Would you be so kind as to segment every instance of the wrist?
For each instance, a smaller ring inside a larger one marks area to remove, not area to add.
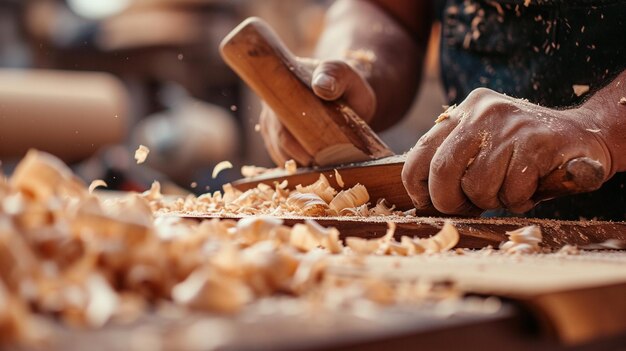
[[[586,117],[594,127],[590,130],[594,132],[602,140],[611,160],[610,175],[620,172],[626,171],[626,105],[621,105],[615,94],[609,94],[605,88],[593,96],[584,104],[578,108]]]

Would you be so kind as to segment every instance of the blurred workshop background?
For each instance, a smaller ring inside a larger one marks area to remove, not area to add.
[[[0,167],[4,173],[11,173],[13,167],[30,147],[53,153],[71,165],[86,182],[103,178],[113,190],[145,190],[154,179],[165,183],[165,193],[204,192],[219,189],[223,183],[240,177],[239,168],[243,165],[272,166],[259,135],[255,130],[260,109],[258,100],[223,63],[217,50],[220,40],[243,19],[254,14],[267,20],[296,54],[306,56],[310,53],[323,26],[325,10],[331,2],[325,0],[0,0]],[[438,76],[438,31],[435,27],[420,92],[408,117],[400,124],[381,135],[397,153],[407,151],[432,124],[444,100]],[[216,163],[229,159],[236,167],[220,174],[219,179],[211,179],[211,171]],[[151,150],[145,164],[137,165],[133,157],[134,151],[141,143]]]

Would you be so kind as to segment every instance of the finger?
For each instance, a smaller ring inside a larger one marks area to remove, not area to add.
[[[277,139],[275,133],[274,128],[269,120],[270,117],[267,116],[266,108],[263,108],[261,113],[259,122],[261,129],[261,133],[263,137],[263,141],[270,157],[275,164],[278,165],[284,164],[287,160],[287,156],[282,153],[277,144]]]
[[[286,128],[282,127],[278,131],[278,148],[283,155],[287,155],[289,159],[294,159],[299,165],[303,166],[307,166],[311,165],[313,159],[295,138]]]
[[[264,106],[260,118],[261,131],[266,148],[272,159],[277,165],[282,166],[288,159],[293,159],[301,165],[310,165],[312,158],[287,129],[281,124],[268,107]]]
[[[458,119],[452,117],[447,120],[435,125],[432,129],[421,137],[415,146],[408,152],[406,161],[402,171],[402,178],[405,189],[411,198],[417,210],[424,210],[432,207],[428,185],[430,166],[432,159],[440,145],[458,124]]]
[[[362,75],[344,61],[325,61],[317,67],[313,73],[312,84],[312,88],[316,95],[325,100],[332,101],[342,98],[359,116],[367,121],[374,115],[376,108],[376,99],[375,94],[372,88]]]
[[[473,132],[464,133],[463,128],[456,128],[446,138],[434,154],[430,163],[428,186],[430,197],[433,204],[436,209],[445,214],[464,215],[469,215],[480,214],[482,211],[473,204],[466,196],[461,186],[461,181],[468,167],[476,157],[485,141],[489,136]]]
[[[505,178],[498,194],[500,201],[504,207],[515,213],[523,213],[528,211],[533,208],[535,204],[531,199],[536,190],[538,185],[538,180],[540,176],[537,166],[528,159],[523,152],[513,152]]]
[[[492,145],[482,145],[478,154],[470,163],[466,170],[461,181],[461,188],[466,197],[476,206],[484,210],[500,208],[502,205],[499,198],[499,191],[504,181],[513,151],[513,144],[503,144],[495,146]]]

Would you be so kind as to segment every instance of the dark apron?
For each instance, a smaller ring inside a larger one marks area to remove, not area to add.
[[[575,96],[572,85],[589,85],[592,91],[603,87],[626,67],[626,1],[592,0],[531,0],[529,6],[524,6],[525,0],[447,0],[443,9],[441,51],[441,73],[449,102],[458,104],[475,88],[486,87],[513,97],[525,98],[534,103],[549,107],[559,108],[580,104],[584,98]],[[626,173],[618,173],[598,191],[544,202],[527,215],[535,217],[567,219],[592,218],[610,220],[626,220]]]

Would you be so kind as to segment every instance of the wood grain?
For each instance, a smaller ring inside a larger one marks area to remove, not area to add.
[[[376,238],[385,235],[389,220],[397,224],[395,236],[398,240],[403,236],[420,237],[424,238],[432,236],[438,232],[446,220],[451,220],[459,232],[461,237],[457,247],[479,249],[491,245],[497,248],[499,244],[507,240],[506,232],[530,225],[537,225],[541,228],[543,236],[543,246],[557,250],[567,244],[582,246],[600,243],[613,239],[626,243],[626,223],[622,222],[587,221],[563,221],[519,218],[483,219],[420,217],[403,217],[316,217],[279,217],[289,226],[303,222],[307,219],[313,219],[322,225],[339,229],[342,239],[351,236],[365,238]],[[240,217],[222,217],[210,216],[200,213],[180,213],[175,215],[197,219],[222,218],[242,218]]]
[[[407,258],[372,256],[365,258],[357,265],[349,264],[345,257],[337,256],[329,274],[354,277],[379,277],[385,279],[406,281],[425,280],[448,280],[453,282],[463,291],[486,295],[494,295],[514,300],[526,307],[539,322],[544,333],[564,344],[574,345],[626,333],[626,272],[623,268],[626,263],[626,254],[588,252],[577,256],[531,255],[514,257],[495,253],[487,256],[479,251],[462,255],[450,255],[419,256]]]

